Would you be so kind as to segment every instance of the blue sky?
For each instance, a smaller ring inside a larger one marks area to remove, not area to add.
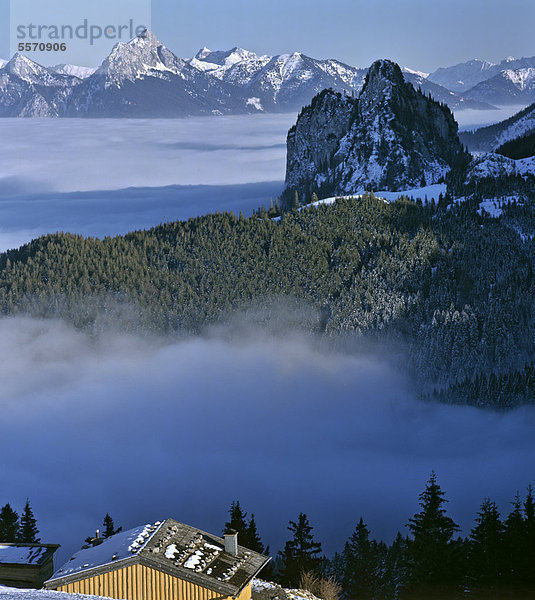
[[[271,54],[299,50],[318,58],[332,57],[359,66],[367,66],[378,57],[390,58],[404,65],[423,70],[428,70],[477,57],[496,62],[507,56],[535,56],[532,31],[535,20],[535,2],[530,0],[434,0],[335,0],[331,3],[315,0],[271,0],[267,2],[254,2],[249,0],[152,0],[152,29],[177,54],[184,57],[190,56],[203,46],[220,49],[238,45],[258,52]],[[6,58],[9,53],[7,18],[2,20],[0,56]],[[0,8],[7,17],[8,0],[0,0]],[[36,4],[42,6],[44,0],[35,0]]]

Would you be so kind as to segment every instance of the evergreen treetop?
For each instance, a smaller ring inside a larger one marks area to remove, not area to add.
[[[293,535],[292,539],[286,542],[284,549],[279,555],[281,564],[281,572],[280,576],[283,583],[289,587],[293,587],[297,586],[303,573],[317,573],[320,565],[321,560],[319,556],[321,552],[321,543],[316,542],[313,537],[312,532],[313,527],[310,524],[306,514],[300,512],[297,522],[289,521],[288,529]]]
[[[0,509],[0,542],[14,543],[19,541],[20,531],[19,514],[13,509],[9,503],[8,503]]]
[[[40,539],[38,536],[39,531],[37,527],[37,523],[28,499],[27,498],[23,512],[20,519],[19,541],[25,543],[39,543]]]

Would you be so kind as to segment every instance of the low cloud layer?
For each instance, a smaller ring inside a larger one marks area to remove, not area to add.
[[[180,119],[26,119],[1,119],[0,129],[4,138],[11,141],[0,149],[0,195],[53,192],[62,193],[81,191],[114,190],[130,187],[158,187],[172,185],[220,185],[254,183],[261,181],[280,180],[284,178],[287,131],[296,121],[296,114],[203,117]]]
[[[262,205],[268,205],[280,193],[284,186],[283,181],[244,184],[211,186],[172,186],[161,188],[136,188],[114,191],[31,195],[0,199],[0,252],[22,245],[41,235],[63,231],[101,238],[152,227],[167,221],[182,220],[218,211],[228,211],[249,216]]]
[[[329,351],[318,338],[215,333],[207,337],[176,340],[110,334],[97,338],[73,330],[60,322],[17,318],[0,320],[0,365],[2,422],[0,436],[2,504],[9,501],[19,510],[29,496],[38,518],[44,540],[63,544],[63,558],[100,524],[106,511],[124,528],[170,516],[212,532],[221,532],[231,500],[239,499],[247,511],[255,513],[263,539],[275,550],[287,539],[287,521],[306,511],[327,553],[340,548],[362,514],[375,536],[389,540],[417,509],[417,498],[433,468],[450,501],[449,511],[467,531],[483,497],[489,494],[505,510],[517,489],[521,491],[534,479],[535,445],[533,438],[535,411],[526,408],[502,416],[469,408],[422,404],[412,397],[409,383],[375,355],[349,355]]]
[[[1,119],[0,131],[11,143],[0,148],[0,252],[16,247],[40,235],[62,231],[100,237],[125,233],[131,230],[153,226],[167,220],[185,219],[216,211],[231,211],[248,215],[280,194],[285,174],[286,133],[297,117],[292,114],[153,120],[108,120],[76,119]]]
[[[100,237],[125,233],[134,229],[154,226],[165,220],[185,219],[218,210],[250,213],[263,204],[267,205],[284,187],[287,130],[296,120],[296,114],[240,116],[153,120],[1,119],[0,131],[10,143],[0,148],[0,252],[16,247],[40,235],[61,231]],[[462,127],[471,128],[511,115],[509,107],[500,111],[460,111],[456,115]]]

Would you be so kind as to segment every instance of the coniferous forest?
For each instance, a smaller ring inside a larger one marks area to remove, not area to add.
[[[89,331],[114,320],[131,329],[178,334],[197,333],[255,305],[262,306],[265,322],[277,318],[269,309],[281,297],[303,308],[303,318],[296,326],[323,336],[331,343],[344,345],[347,340],[364,340],[391,349],[391,358],[412,375],[423,398],[502,409],[533,403],[533,362],[535,355],[534,203],[529,199],[505,206],[499,220],[478,209],[478,198],[455,204],[447,195],[425,205],[407,198],[389,204],[369,194],[363,198],[338,200],[333,206],[311,206],[285,213],[277,221],[263,209],[250,218],[228,214],[213,214],[181,222],[166,223],[152,229],[101,240],[66,234],[48,235],[0,256],[0,308],[3,315],[29,314],[40,317],[58,317]]]
[[[522,497],[518,492],[511,499],[511,508],[507,515],[502,515],[494,501],[489,498],[483,498],[468,536],[462,537],[459,526],[448,512],[448,498],[433,472],[419,498],[419,509],[404,525],[391,544],[375,540],[363,517],[357,518],[355,529],[333,557],[326,558],[307,515],[302,513],[288,525],[289,538],[284,547],[260,575],[264,579],[271,579],[286,587],[295,588],[302,587],[327,600],[374,600],[405,599],[416,600],[468,598],[526,600],[533,597],[535,585],[535,501],[531,484]],[[230,508],[230,523],[244,544],[251,541],[247,514],[237,501]],[[253,518],[257,551],[264,549]]]

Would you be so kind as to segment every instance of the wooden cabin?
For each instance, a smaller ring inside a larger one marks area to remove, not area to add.
[[[53,560],[54,554],[59,545],[51,544],[25,543],[0,543],[0,585],[11,587],[40,589],[43,584],[54,572]]]
[[[79,551],[45,583],[45,588],[65,592],[104,596],[117,599],[135,600],[251,600],[251,580],[271,559],[238,545],[236,534],[225,535],[223,539],[171,519],[165,521],[140,527],[114,535],[99,545]]]

